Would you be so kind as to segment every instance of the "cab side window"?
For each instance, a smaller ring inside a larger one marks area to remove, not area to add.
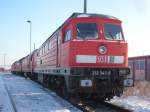
[[[70,40],[71,40],[71,30],[67,30],[65,33],[64,42],[66,42]]]

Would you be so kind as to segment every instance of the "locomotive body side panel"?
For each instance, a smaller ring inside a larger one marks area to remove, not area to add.
[[[56,67],[57,65],[57,38],[56,36],[58,35],[56,35],[42,45],[38,50],[37,53],[37,55],[33,55],[36,57],[34,57],[36,61],[36,64],[34,70],[37,74],[38,72],[41,73],[38,71],[47,70],[50,68]]]

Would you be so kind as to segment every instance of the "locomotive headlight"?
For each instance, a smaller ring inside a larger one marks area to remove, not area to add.
[[[107,52],[107,48],[105,46],[101,46],[99,47],[99,51],[101,54],[105,54]]]

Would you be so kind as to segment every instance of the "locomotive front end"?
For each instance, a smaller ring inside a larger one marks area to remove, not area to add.
[[[71,84],[75,91],[81,94],[81,95],[90,94],[90,95],[95,97],[96,96],[100,98],[100,99],[104,99],[108,98],[109,99],[116,95],[119,96],[123,93],[123,89],[125,85],[128,86],[132,86],[133,82],[132,80],[126,80],[127,75],[131,72],[130,71],[128,67],[128,48],[127,43],[124,39],[124,38],[121,26],[121,21],[115,18],[109,17],[105,17],[101,15],[89,15],[93,17],[82,17],[74,19],[74,30],[73,34],[74,34],[72,41],[70,43],[70,56],[71,58],[69,60],[71,68],[72,79]]]

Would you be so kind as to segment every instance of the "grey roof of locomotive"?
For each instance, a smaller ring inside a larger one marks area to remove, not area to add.
[[[117,18],[116,17],[107,15],[101,14],[87,13],[73,13],[69,18],[69,19],[72,18],[85,17],[97,17],[109,19],[119,19]]]

